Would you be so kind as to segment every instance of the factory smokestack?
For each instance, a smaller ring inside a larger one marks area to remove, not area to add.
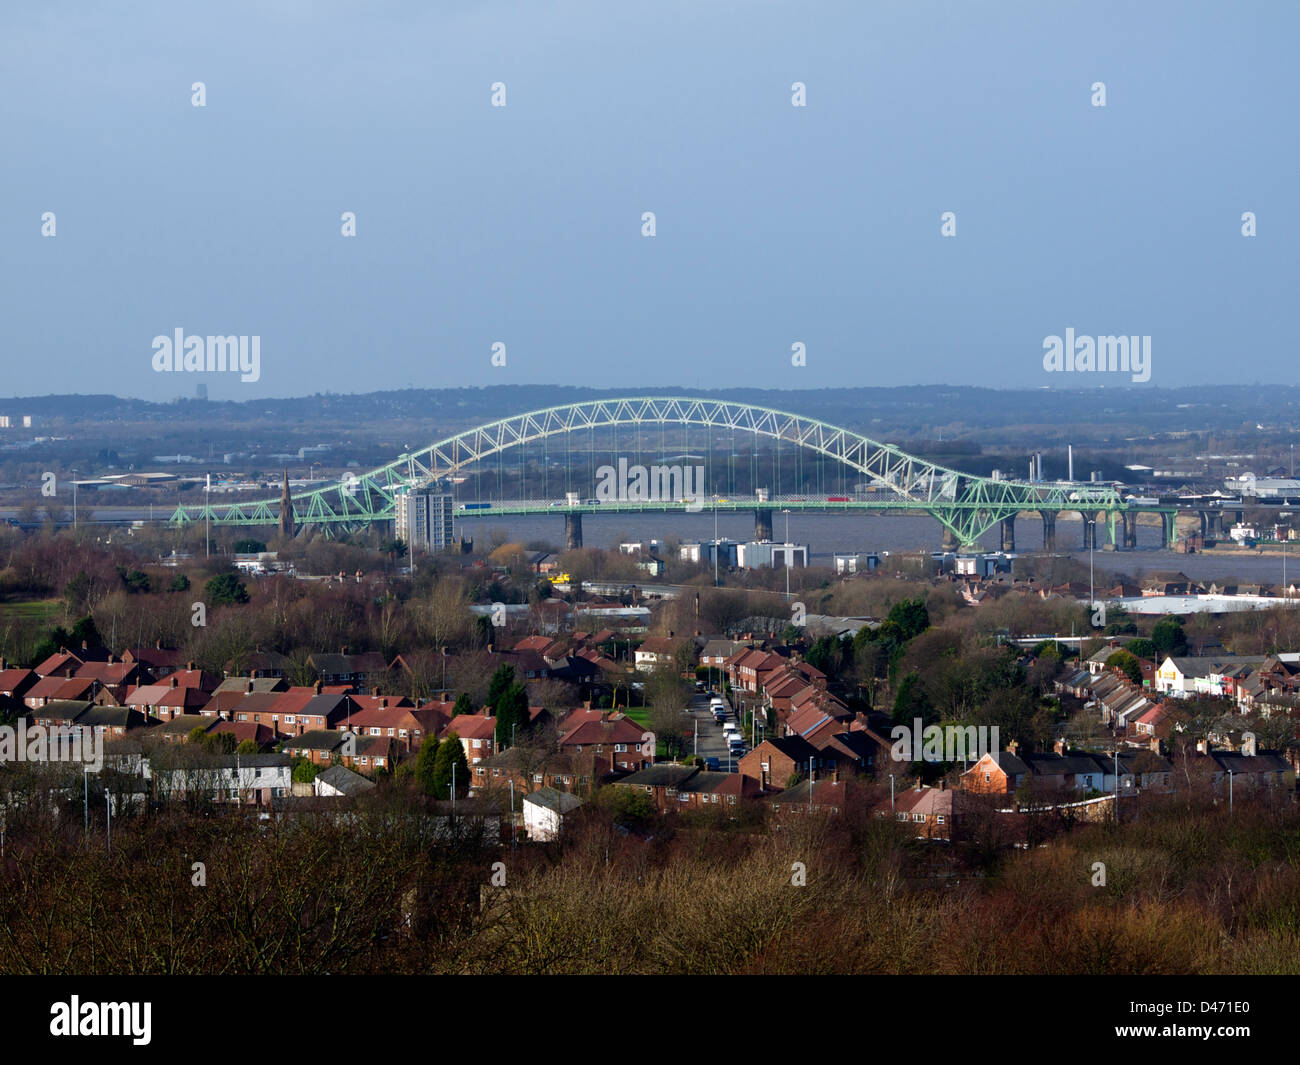
[[[1067,481],[1074,482],[1073,467],[1072,445],[1067,445],[1068,455],[1068,468]]]

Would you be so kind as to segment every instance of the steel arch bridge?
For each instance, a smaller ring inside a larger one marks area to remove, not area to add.
[[[458,433],[368,472],[291,495],[296,523],[352,527],[394,518],[397,493],[431,484],[509,449],[563,434],[619,426],[681,425],[743,431],[807,449],[837,461],[870,480],[872,489],[864,498],[832,503],[800,501],[802,508],[929,512],[961,545],[970,545],[1000,522],[1026,510],[1109,514],[1113,534],[1115,515],[1131,511],[1114,486],[994,480],[943,467],[844,428],[788,412],[731,401],[680,397],[634,397],[592,400],[523,413]],[[179,525],[207,520],[216,525],[267,526],[279,522],[280,499],[178,507],[169,522]],[[520,501],[471,515],[600,512],[595,506]],[[787,506],[783,501],[733,503],[729,509],[767,509]],[[619,509],[685,510],[685,504],[624,504]]]

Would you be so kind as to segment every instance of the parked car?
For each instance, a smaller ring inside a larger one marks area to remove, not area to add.
[[[721,764],[719,758],[710,756],[705,759],[705,766],[708,771],[718,771]]]

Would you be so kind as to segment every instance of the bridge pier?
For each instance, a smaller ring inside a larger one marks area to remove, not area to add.
[[[759,508],[754,511],[755,521],[755,540],[760,541],[769,541],[773,540],[772,527],[772,510],[768,508]]]
[[[1128,549],[1137,549],[1137,512],[1125,512],[1121,515],[1123,522],[1123,548]]]
[[[1222,510],[1210,511],[1208,517],[1208,536],[1213,539],[1219,540],[1225,538],[1226,534],[1224,527]]]
[[[1162,513],[1162,526],[1165,543],[1166,548],[1174,548],[1176,541],[1176,514],[1170,513]]]
[[[582,513],[565,514],[565,550],[574,550],[582,547]]]
[[[1001,521],[1001,550],[1005,553],[1015,553],[1015,514]]]
[[[1053,551],[1057,550],[1056,527],[1057,512],[1040,511],[1043,528],[1043,551]]]
[[[944,525],[941,543],[941,550],[948,552],[953,552],[957,551],[959,546],[956,534]]]

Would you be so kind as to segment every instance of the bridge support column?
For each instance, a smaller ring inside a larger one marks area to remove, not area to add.
[[[1133,512],[1127,512],[1122,514],[1123,522],[1123,547],[1126,549],[1135,549],[1137,545],[1137,513]]]
[[[941,550],[948,552],[953,552],[957,551],[959,546],[956,534],[944,525],[941,543]]]
[[[1113,551],[1118,549],[1118,545],[1116,531],[1116,524],[1117,512],[1113,511],[1106,512],[1105,516],[1107,527],[1108,543],[1104,545],[1103,550]]]
[[[1043,528],[1043,550],[1053,552],[1057,549],[1056,532],[1056,525],[1057,513],[1049,511],[1040,511]]]
[[[1098,546],[1097,535],[1097,527],[1098,521],[1102,516],[1101,512],[1092,513],[1080,512],[1083,519],[1083,550],[1096,550]]]
[[[772,509],[761,508],[754,511],[755,521],[755,540],[760,541],[771,541],[773,537],[772,528]]]
[[[1162,513],[1162,523],[1165,545],[1167,548],[1174,548],[1176,541],[1176,514],[1170,513]]]
[[[582,513],[565,514],[565,550],[574,550],[582,547]]]
[[[1005,553],[1015,553],[1015,514],[1001,521],[1001,550]]]
[[[1204,523],[1207,538],[1218,540],[1225,537],[1222,511],[1203,512],[1206,519]]]

